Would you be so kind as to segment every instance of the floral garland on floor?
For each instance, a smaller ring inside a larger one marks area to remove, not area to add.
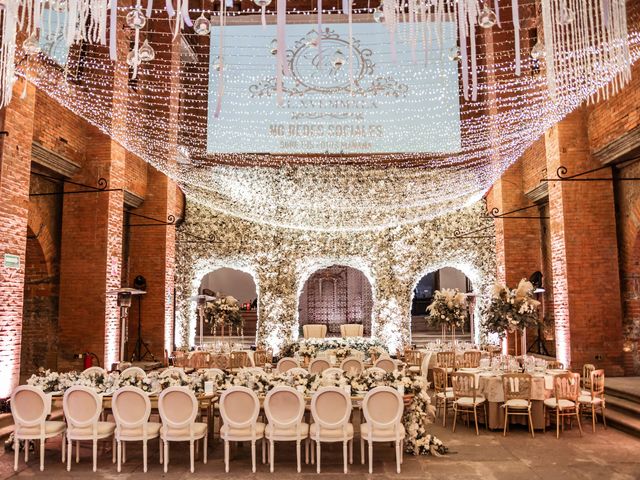
[[[286,344],[281,351],[281,357],[293,357],[296,353],[301,356],[315,357],[320,353],[329,350],[334,350],[337,357],[346,357],[350,355],[355,351],[360,352],[367,358],[373,355],[378,356],[387,352],[380,340],[374,338],[362,337],[349,337],[347,338],[326,338],[322,339],[316,338],[300,340]]]
[[[412,455],[429,454],[438,456],[447,453],[448,449],[441,440],[427,432],[427,425],[433,421],[434,411],[427,390],[427,383],[422,376],[414,374],[404,374],[398,371],[387,373],[365,371],[354,375],[347,373],[333,376],[327,375],[284,373],[269,373],[257,368],[247,368],[235,373],[213,374],[209,371],[205,370],[189,374],[176,370],[164,375],[154,371],[145,376],[134,376],[122,378],[118,372],[104,374],[96,373],[87,374],[75,372],[61,373],[41,370],[28,379],[27,384],[40,388],[46,393],[61,393],[72,386],[81,385],[95,388],[98,394],[112,395],[121,386],[133,385],[149,393],[154,393],[172,386],[186,386],[198,393],[204,392],[205,381],[213,381],[218,390],[225,390],[233,386],[244,386],[253,390],[259,395],[263,395],[276,386],[284,385],[293,387],[308,396],[322,387],[327,386],[350,387],[353,392],[364,393],[378,386],[389,386],[403,391],[405,395],[411,395],[411,401],[404,409],[403,422],[407,435],[405,441],[405,451]]]

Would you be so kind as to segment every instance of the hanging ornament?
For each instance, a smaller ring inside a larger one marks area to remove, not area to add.
[[[143,44],[139,50],[139,58],[141,62],[149,62],[155,60],[155,51],[151,45],[149,44],[146,38]]]
[[[213,69],[218,72],[222,71],[224,69],[223,64],[221,60],[220,56],[217,56],[213,64]]]
[[[193,28],[196,34],[203,36],[209,35],[211,29],[211,25],[209,20],[205,16],[203,11],[202,14],[195,20],[193,24]]]
[[[332,59],[332,64],[335,70],[339,70],[346,62],[345,56],[344,55],[340,49],[338,49],[334,54],[334,55]]]
[[[269,47],[271,55],[276,56],[278,52],[278,48],[277,50],[278,43],[277,39],[273,39],[270,44],[270,47]]]
[[[131,50],[128,54],[126,59],[127,63],[130,67],[134,67],[134,68],[140,65],[140,57],[139,52],[134,51],[136,50]]]
[[[459,47],[455,46],[457,47],[452,47],[449,52],[448,58],[452,61],[456,61],[457,62],[461,60],[461,53]]]
[[[530,56],[533,60],[537,60],[542,59],[545,53],[545,47],[543,43],[539,40],[538,40],[532,49],[531,48]]]
[[[130,28],[139,30],[143,28],[146,24],[146,18],[142,12],[140,7],[139,7],[129,12],[126,16],[126,23]]]
[[[26,55],[36,55],[41,52],[41,49],[38,37],[34,32],[24,41],[22,46],[23,50]]]
[[[306,45],[309,47],[316,48],[319,46],[320,42],[320,38],[316,30],[312,30],[307,34],[306,39]]]
[[[478,24],[483,28],[488,29],[493,27],[496,23],[496,15],[493,10],[492,10],[485,4],[483,8],[478,17]]]
[[[384,20],[384,15],[383,11],[379,8],[376,8],[373,13],[373,17],[374,21],[378,23],[382,23]]]
[[[575,16],[574,12],[564,4],[560,11],[558,18],[558,24],[562,26],[567,26],[573,23]]]
[[[68,4],[68,0],[50,0],[50,8],[54,11],[58,12],[59,13],[67,10]]]

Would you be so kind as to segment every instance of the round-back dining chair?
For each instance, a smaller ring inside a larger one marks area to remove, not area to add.
[[[385,357],[378,359],[375,364],[375,366],[384,370],[388,373],[390,373],[396,370],[397,366],[396,362],[392,359],[388,357]]]
[[[300,367],[300,365],[298,361],[293,358],[289,357],[286,357],[279,360],[276,369],[278,372],[283,373],[291,369],[291,368]]]
[[[310,363],[308,367],[309,374],[321,374],[325,370],[331,367],[331,363],[325,358],[314,358]]]

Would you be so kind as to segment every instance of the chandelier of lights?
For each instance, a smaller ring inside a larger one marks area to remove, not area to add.
[[[619,0],[382,0],[379,5],[321,0],[312,9],[291,9],[285,0],[253,0],[256,8],[239,9],[226,1],[148,0],[0,0],[0,106],[9,104],[16,80],[22,76],[145,160],[177,181],[190,198],[217,210],[251,220],[290,227],[323,230],[358,230],[430,219],[478,199],[536,139],[584,101],[594,101],[614,95],[631,80],[631,67],[640,55],[640,6]],[[346,149],[306,150],[302,141],[296,149],[268,152],[253,146],[271,114],[306,95],[299,87],[291,52],[296,49],[287,33],[303,22],[307,25],[301,48],[322,52],[334,38],[329,24],[345,24],[344,47],[331,53],[328,67],[344,74],[345,106],[331,114],[341,120],[340,129],[325,129],[332,138],[358,138],[384,131],[392,147],[372,153],[367,142],[344,142]],[[388,105],[394,115],[379,115],[366,132],[359,128],[357,105],[371,100],[373,92],[380,95],[375,101]],[[61,69],[44,46],[52,30],[68,49],[77,47],[81,54],[69,56]],[[368,68],[366,51],[389,53],[375,67],[386,73],[364,86],[358,70]],[[268,52],[272,77],[256,83],[256,55]],[[362,22],[382,25],[384,34],[368,34],[364,48],[354,32]],[[252,45],[234,26],[240,24],[257,25]],[[130,88],[114,88],[113,76],[124,66]],[[225,115],[233,113],[237,121],[234,129],[221,130]],[[456,83],[453,91],[442,86],[453,65]],[[432,150],[422,151],[415,139],[435,139]],[[211,143],[221,139],[237,149],[211,149]],[[455,119],[459,142],[447,143]],[[61,14],[64,21],[53,28],[51,11]],[[256,87],[250,94],[233,87],[239,83]],[[127,27],[126,49],[122,50],[121,26]],[[412,59],[408,68],[395,68],[405,58]],[[402,95],[407,85],[413,89],[413,95]]]

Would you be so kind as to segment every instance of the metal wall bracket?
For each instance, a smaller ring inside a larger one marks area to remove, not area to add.
[[[135,213],[130,211],[127,211],[128,214],[135,217],[149,220],[156,223],[128,223],[123,225],[126,227],[151,227],[170,226],[174,226],[176,222],[176,219],[174,215],[170,215],[167,217],[167,221],[161,220],[148,216],[140,214]]]
[[[106,179],[102,177],[98,179],[97,186],[93,186],[71,181],[63,178],[55,177],[41,173],[32,171],[31,173],[40,177],[49,179],[55,181],[82,187],[87,190],[78,190],[57,192],[39,193],[30,193],[29,197],[48,196],[52,196],[89,193],[100,193],[107,192],[120,191],[123,189],[108,189],[108,183]]]

